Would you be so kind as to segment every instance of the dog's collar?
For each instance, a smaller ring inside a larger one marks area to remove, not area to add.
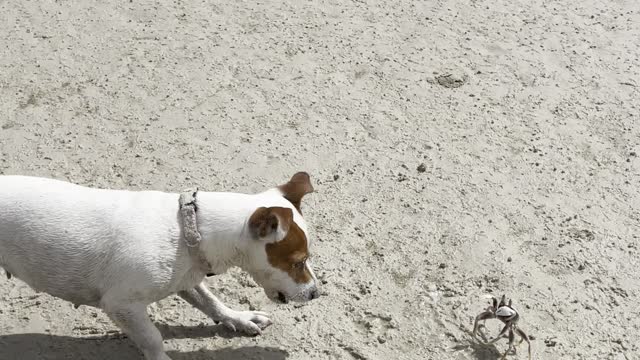
[[[195,248],[199,246],[202,239],[197,227],[197,221],[196,214],[197,210],[196,197],[198,190],[196,187],[196,189],[183,192],[179,198],[180,211],[182,220],[184,239],[188,247]]]
[[[199,249],[202,238],[197,226],[197,215],[196,213],[198,209],[196,199],[198,188],[186,191],[180,194],[179,201],[179,205],[183,228],[183,234],[184,240],[192,257],[201,265],[202,269],[208,277],[214,275],[211,271],[211,266]]]
[[[197,188],[192,190],[188,190],[180,194],[179,201],[179,207],[182,220],[184,240],[189,250],[189,252],[201,265],[207,277],[216,275],[211,271],[211,266],[204,256],[199,250],[199,246],[201,242],[202,237],[197,227],[197,213],[198,208],[196,200],[198,190]]]

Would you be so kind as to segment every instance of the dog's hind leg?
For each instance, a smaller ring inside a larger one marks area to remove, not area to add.
[[[117,305],[113,307],[105,306],[104,310],[111,319],[121,328],[124,333],[128,335],[143,353],[147,360],[171,360],[169,356],[164,352],[163,340],[159,331],[150,320],[146,310],[146,305],[139,303]]]
[[[199,285],[192,289],[178,293],[179,296],[217,322],[222,322],[225,326],[234,331],[240,331],[250,335],[256,335],[260,334],[262,330],[272,324],[266,313],[257,311],[236,311],[231,309],[226,306],[214,295],[208,290],[204,283],[200,283]]]

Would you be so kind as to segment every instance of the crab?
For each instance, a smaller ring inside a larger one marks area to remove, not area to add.
[[[473,338],[477,340],[476,336],[479,329],[479,322],[482,320],[493,319],[497,319],[504,323],[505,325],[498,335],[493,339],[484,344],[493,344],[508,332],[509,346],[501,358],[501,359],[505,359],[507,355],[512,349],[515,353],[515,348],[514,341],[516,332],[521,338],[519,345],[524,341],[526,341],[528,345],[528,358],[531,360],[531,344],[528,336],[517,324],[520,317],[517,311],[512,306],[512,302],[510,299],[507,304],[505,295],[503,295],[499,303],[495,297],[492,297],[492,304],[483,312],[476,317],[475,320],[473,332]]]

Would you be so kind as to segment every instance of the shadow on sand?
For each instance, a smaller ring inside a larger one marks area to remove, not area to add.
[[[477,336],[481,339],[482,343],[477,340],[473,339],[473,333],[461,325],[461,330],[467,334],[467,337],[459,344],[453,347],[454,351],[470,350],[473,357],[478,360],[493,360],[500,359],[502,354],[497,349],[494,344],[485,344],[488,340],[486,336],[482,330],[484,330],[484,325],[481,325]]]
[[[123,335],[94,337],[74,337],[30,333],[26,334],[0,335],[0,359],[7,360],[80,360],[88,359],[97,360],[143,360],[142,355],[131,341]],[[248,359],[285,360],[289,354],[284,350],[268,347],[250,346],[235,348],[225,348],[214,350],[202,350],[190,352],[168,351],[168,355],[174,360],[225,360]],[[197,338],[218,336],[228,338],[235,334],[219,326],[186,327],[157,324],[165,338]]]

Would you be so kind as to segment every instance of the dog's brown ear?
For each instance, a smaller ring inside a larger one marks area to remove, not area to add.
[[[294,174],[292,178],[286,184],[279,186],[279,188],[285,198],[293,204],[297,210],[301,213],[300,207],[303,196],[314,191],[313,187],[311,183],[309,174],[305,172],[299,172]]]
[[[293,214],[292,209],[280,207],[260,207],[254,211],[248,222],[249,228],[254,237],[258,239],[270,239],[272,241],[279,241],[283,239],[288,232],[293,219]]]

